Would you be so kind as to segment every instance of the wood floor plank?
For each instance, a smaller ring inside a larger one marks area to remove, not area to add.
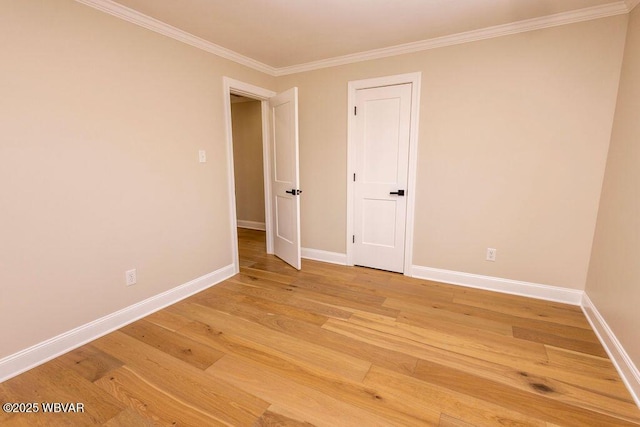
[[[212,348],[163,328],[152,323],[142,319],[124,327],[120,331],[124,333],[189,364],[199,369],[204,370],[225,354]]]
[[[343,282],[328,278],[322,278],[325,280],[319,280],[315,277],[299,278],[294,281],[291,286],[301,289],[333,296],[338,298],[372,306],[381,306],[385,302],[385,297],[380,295],[376,295],[375,292],[364,292],[357,288],[356,289]]]
[[[473,425],[460,420],[449,415],[444,413],[442,413],[440,418],[439,427],[474,427]]]
[[[36,372],[44,377],[53,379],[55,393],[50,396],[48,402],[76,402],[83,403],[86,410],[83,414],[75,414],[78,415],[87,415],[87,420],[88,424],[92,424],[96,422],[101,423],[111,418],[115,411],[119,411],[123,408],[119,403],[103,392],[92,387],[92,383],[77,373],[72,370],[67,368],[58,358],[49,363],[36,368]],[[74,417],[74,423],[78,422]]]
[[[417,362],[417,358],[395,351],[389,350],[348,338],[343,335],[321,328],[320,325],[303,321],[298,318],[292,318],[261,310],[248,301],[241,301],[236,303],[219,302],[212,306],[208,306],[224,313],[245,319],[279,332],[283,333],[294,339],[311,344],[319,345],[370,363],[376,363],[380,366],[401,372],[412,372]]]
[[[126,407],[103,391],[94,387],[92,383],[57,360],[53,360],[49,363],[37,367],[7,382],[6,386],[14,402],[34,402],[39,404],[40,411],[36,413],[21,414],[16,420],[22,419],[33,425],[49,425],[53,424],[86,426],[104,423],[120,412]],[[84,412],[73,413],[69,412],[45,413],[43,409],[43,403],[83,403]]]
[[[361,380],[369,369],[371,364],[363,360],[311,343],[297,339],[285,334],[255,323],[243,320],[239,321],[234,316],[197,304],[178,304],[171,307],[171,309],[212,326],[224,333],[238,336],[265,346],[271,346],[294,357],[299,358],[314,366],[325,371],[327,375],[335,374],[354,380]]]
[[[334,292],[329,293],[325,293],[322,287],[316,287],[315,290],[299,286],[294,283],[287,284],[279,283],[270,280],[261,282],[255,281],[256,285],[266,289],[281,291],[283,290],[290,293],[295,297],[306,299],[334,307],[343,310],[352,312],[356,311],[371,312],[394,317],[399,314],[399,310],[384,307],[381,305],[369,305],[363,302],[358,301],[357,298],[346,297],[342,297]]]
[[[102,426],[107,427],[129,427],[133,426],[140,427],[154,427],[160,424],[149,419],[145,418],[141,416],[136,412],[129,408],[127,408],[114,417],[108,421]]]
[[[411,278],[407,278],[400,281],[394,276],[389,277],[382,281],[376,277],[359,272],[355,279],[348,282],[353,288],[374,293],[385,297],[407,302],[423,301],[426,303],[435,301],[448,302],[453,302],[454,289],[439,286],[435,286],[425,283],[418,284],[414,282],[404,282]],[[360,270],[368,270],[360,267],[356,267]]]
[[[26,425],[26,422],[24,416],[19,416],[19,414],[2,410],[0,413],[0,425],[4,426],[7,425]],[[8,388],[8,384],[12,383],[15,381],[0,383],[0,404],[6,403],[10,403],[19,402],[20,398]],[[22,422],[22,424],[18,423]]]
[[[445,413],[453,414],[461,420],[476,426],[495,426],[504,425],[545,427],[544,421],[467,395],[450,390],[404,375],[396,373],[374,366],[365,378],[364,384],[387,393],[389,399],[401,399],[408,405],[413,406],[417,411],[425,407],[430,407]]]
[[[597,390],[602,394],[613,397],[619,400],[627,402],[633,402],[630,395],[612,362],[608,359],[572,351],[551,346],[546,346],[549,360],[543,367],[547,375],[580,387],[592,390]]]
[[[513,327],[505,323],[487,319],[480,318],[431,307],[431,305],[425,304],[410,303],[389,298],[385,301],[384,306],[402,310],[398,316],[398,321],[404,323],[415,325],[424,325],[426,321],[431,324],[438,323],[444,327],[455,328],[462,327],[485,331],[507,336],[513,336]]]
[[[250,341],[222,333],[210,326],[197,322],[190,326],[183,328],[180,332],[224,351],[258,363],[265,369],[269,369],[275,374],[339,399],[344,402],[377,414],[400,425],[417,425],[432,423],[439,414],[425,409],[422,413],[409,412],[413,408],[408,408],[400,403],[386,400],[376,390],[363,386],[360,381],[354,381],[338,376],[329,376],[296,358],[289,357],[285,353],[266,347],[257,345]]]
[[[122,366],[123,362],[112,356],[101,351],[89,344],[74,350],[58,358],[57,361],[65,367],[74,371],[89,381],[92,382],[100,378],[112,370]]]
[[[546,345],[549,364],[553,364],[556,367],[570,370],[573,372],[583,372],[590,376],[599,377],[610,380],[617,379],[617,371],[611,360],[606,357],[596,356],[568,349],[556,347],[551,345]]]
[[[269,410],[267,411],[254,423],[253,427],[313,427],[312,423],[296,420]]]
[[[328,278],[337,278],[348,281],[356,277],[359,272],[355,269],[346,269],[339,265],[321,262],[318,261],[305,259],[303,262],[303,267],[302,271],[307,274],[313,274],[317,276]],[[378,273],[385,273],[383,272],[375,271]]]
[[[241,267],[240,272],[252,277],[262,278],[277,282],[284,284],[289,284],[295,281],[295,277],[283,274],[276,273],[258,269],[251,267]]]
[[[505,324],[510,326],[526,328],[541,332],[564,336],[568,338],[595,343],[600,343],[594,332],[590,329],[580,328],[550,321],[552,319],[533,319],[503,312],[498,308],[494,309],[490,306],[483,308],[461,304],[438,301],[429,303],[431,308],[448,312],[455,313],[466,316],[472,319],[480,319],[489,320]],[[413,306],[409,306],[402,311],[410,312],[414,312],[418,314],[425,313],[418,306],[416,311]]]
[[[281,298],[286,300],[291,297],[291,291],[286,284],[268,279],[247,274],[240,272],[240,273],[228,279],[217,286],[222,286],[227,289],[236,290],[233,286],[240,285],[246,287],[253,288],[255,292],[261,291],[268,295],[269,293],[277,302]],[[268,298],[267,296],[263,296],[263,298]]]
[[[374,426],[392,426],[392,422],[374,414],[343,402],[328,395],[271,372],[267,367],[235,355],[227,355],[206,370],[214,377],[247,389],[254,394],[272,402],[274,411],[297,420],[311,423],[317,426],[355,426],[359,425]]]
[[[513,327],[513,336],[516,338],[544,344],[566,349],[578,351],[583,353],[601,357],[607,357],[607,354],[602,345],[598,343],[584,341],[572,339],[559,335],[542,332],[520,327]]]
[[[640,417],[637,408],[619,403],[612,407],[598,411],[591,410],[575,404],[580,401],[566,403],[554,396],[560,392],[540,381],[531,384],[545,395],[524,391],[495,381],[480,379],[476,376],[441,364],[419,361],[414,377],[429,383],[438,385],[465,395],[532,415],[542,420],[574,426],[582,426],[591,424],[600,426],[613,425],[625,426],[640,422]],[[610,399],[608,404],[614,404],[615,400]]]
[[[109,376],[99,379],[95,384],[130,408],[140,417],[150,423],[165,425],[218,426],[225,426],[229,424],[216,417],[215,411],[206,411],[197,406],[154,385],[127,367],[123,367],[111,372]],[[251,425],[250,422],[243,425]]]
[[[425,345],[418,342],[400,338],[377,331],[356,329],[355,335],[351,335],[354,331],[344,324],[337,330],[358,339],[391,349],[407,352],[419,358],[418,366],[424,364],[423,360],[455,368],[479,378],[495,381],[528,392],[532,391],[544,395],[548,387],[559,391],[554,395],[556,399],[606,413],[617,410],[631,417],[639,410],[627,399],[620,400],[617,396],[611,396],[614,400],[609,400],[608,393],[600,390],[608,390],[609,382],[605,379],[601,380],[579,373],[564,370],[560,371],[549,366],[549,362],[511,358],[499,358],[492,361],[490,357],[478,357],[472,353],[464,354]],[[613,383],[614,391],[621,395],[624,390],[619,389],[619,384]]]
[[[528,298],[512,295],[501,294],[494,296],[488,291],[464,288],[456,291],[453,302],[474,307],[495,310],[508,314],[527,319],[542,319],[546,321],[567,325],[590,330],[591,328],[583,313],[577,307],[559,303],[538,301]]]
[[[231,385],[220,382],[212,382],[198,369],[159,350],[145,344],[121,332],[115,332],[93,342],[94,346],[110,354],[116,354],[134,372],[147,383],[169,395],[174,396],[182,402],[187,402],[201,411],[231,425],[250,425],[270,406],[267,402]]]
[[[265,314],[285,316],[316,325],[322,325],[329,317],[298,308],[294,305],[284,303],[244,294],[240,292],[230,290],[225,286],[220,286],[215,296],[205,297],[200,298],[197,302],[202,305],[220,310],[227,308],[233,311],[241,311],[245,314],[244,318],[260,317]]]
[[[170,331],[174,331],[187,324],[191,322],[191,319],[185,318],[181,316],[171,313],[165,310],[160,311],[156,312],[149,315],[144,318],[145,320],[154,324],[162,327]]]
[[[369,344],[361,341],[348,338],[343,335],[321,328],[317,328],[300,322],[290,321],[280,321],[279,326],[280,330],[290,335],[299,339],[315,343],[369,362],[395,371],[408,373],[412,372],[418,359],[404,353],[390,350]]]
[[[347,319],[351,316],[352,312],[338,308],[332,305],[325,304],[309,299],[298,297],[285,290],[281,289],[277,290],[261,287],[254,282],[250,286],[235,279],[243,275],[239,275],[226,281],[218,286],[228,290],[241,293],[246,295],[280,303],[287,303],[300,309],[305,311],[327,317],[342,319]]]
[[[45,421],[45,419],[41,417],[35,417],[31,415],[27,414],[22,414],[22,415],[9,418],[2,422],[2,427],[23,427],[44,426],[48,426],[52,425],[51,421]],[[56,420],[58,425],[65,425],[69,426],[73,424],[69,424],[62,420]]]
[[[519,363],[523,360],[538,362],[547,361],[546,351],[543,345],[517,340],[501,341],[499,335],[487,334],[478,340],[474,340],[467,336],[451,334],[396,322],[391,319],[384,321],[379,318],[365,317],[361,314],[354,314],[347,322],[330,318],[323,327],[338,332],[342,331],[350,333],[357,331],[378,334],[378,342],[386,338],[391,339],[400,345],[404,343],[406,347],[406,351],[429,352],[434,348],[498,363]]]
[[[510,390],[514,389],[519,393],[514,393],[521,397],[533,394],[537,397],[552,398],[557,402],[597,412],[615,417],[620,416],[627,420],[640,421],[640,412],[633,402],[619,399],[608,395],[606,391],[601,389],[590,389],[583,386],[575,386],[567,382],[556,380],[534,372],[526,371],[526,363],[520,369],[503,366],[473,359],[454,358],[444,359],[438,362],[419,360],[415,371],[412,376],[435,384],[439,383],[432,376],[435,369],[446,373],[448,368],[456,372],[461,372],[460,376],[466,375],[466,379],[475,378],[481,389],[489,385],[498,384],[497,388],[501,387]],[[528,365],[535,368],[535,364]]]
[[[292,277],[293,278],[299,278],[302,272],[283,262],[279,259],[275,257],[271,259],[266,258],[258,259],[251,265],[251,269],[274,273]]]

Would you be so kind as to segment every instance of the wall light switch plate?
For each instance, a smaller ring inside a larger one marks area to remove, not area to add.
[[[199,162],[202,163],[206,163],[206,151],[204,150],[199,150]]]

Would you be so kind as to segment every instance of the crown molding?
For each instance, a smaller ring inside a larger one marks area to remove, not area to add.
[[[466,43],[558,26],[612,16],[629,13],[628,4],[621,0],[613,3],[545,16],[461,33],[419,41],[332,58],[276,69],[276,76],[286,75],[359,62],[428,50],[448,46]],[[626,0],[636,3],[640,0]]]
[[[520,33],[623,14],[628,13],[636,7],[640,0],[619,0],[608,4],[536,18],[445,36],[378,49],[280,68],[273,67],[198,37],[110,0],[74,0],[80,3],[200,49],[272,76],[281,76],[399,55],[411,53]]]
[[[264,73],[275,76],[276,68],[270,66],[208,41],[141,13],[135,10],[122,5],[111,0],[74,0],[80,3],[132,23],[200,49]]]

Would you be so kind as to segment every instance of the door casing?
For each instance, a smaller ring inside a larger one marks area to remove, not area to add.
[[[353,260],[354,256],[352,239],[354,234],[354,187],[353,176],[355,172],[356,144],[354,132],[356,128],[354,110],[356,103],[356,90],[410,83],[412,87],[411,104],[411,120],[409,140],[409,155],[407,197],[406,225],[404,259],[404,275],[411,276],[411,268],[412,264],[415,203],[418,137],[421,72],[411,73],[348,82],[348,109],[347,172],[347,210],[346,245],[347,265],[354,266]]]

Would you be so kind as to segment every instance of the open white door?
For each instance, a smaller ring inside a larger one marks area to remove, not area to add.
[[[300,223],[300,204],[298,148],[298,107],[297,86],[270,99],[271,116],[272,124],[272,157],[271,184],[273,203],[272,203],[274,227],[274,254],[297,269],[301,270]]]

